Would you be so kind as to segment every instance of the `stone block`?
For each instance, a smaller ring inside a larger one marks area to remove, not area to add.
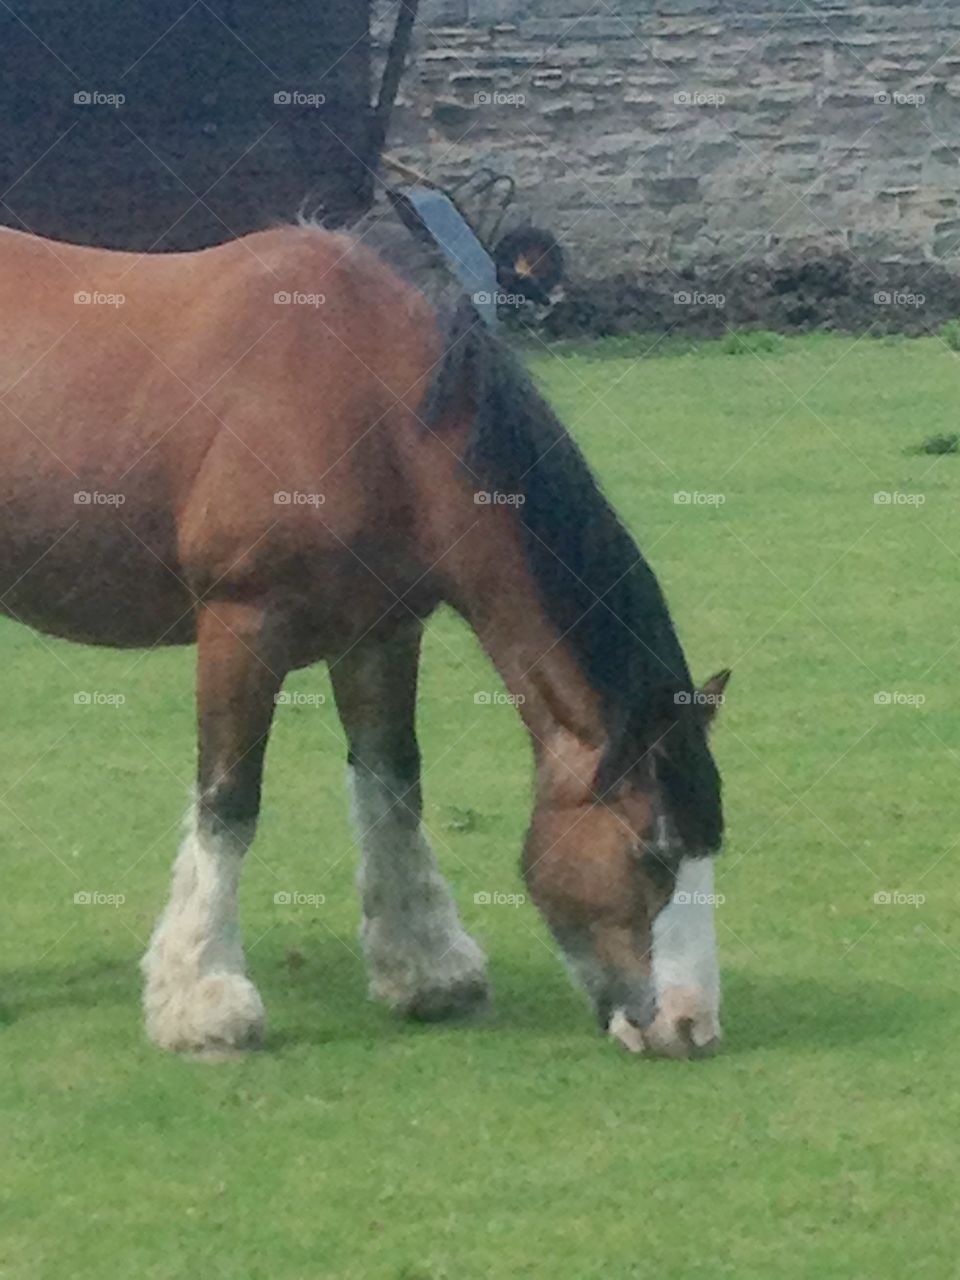
[[[677,205],[694,203],[699,199],[700,189],[700,180],[696,177],[645,178],[642,182],[642,188],[650,205],[655,208],[671,208]]]

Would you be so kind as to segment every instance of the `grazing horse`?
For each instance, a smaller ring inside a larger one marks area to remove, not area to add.
[[[264,1006],[246,971],[237,923],[240,870],[259,815],[264,757],[276,700],[287,672],[325,659],[349,746],[348,762],[361,857],[362,937],[372,994],[408,1015],[431,1020],[475,1008],[488,994],[484,955],[464,929],[423,832],[414,700],[423,621],[446,602],[470,624],[518,704],[535,756],[535,801],[522,861],[530,892],[604,1027],[629,1048],[685,1057],[718,1041],[718,989],[710,908],[711,861],[723,833],[719,778],[706,741],[707,713],[722,691],[725,673],[696,691],[656,579],[595,483],[579,451],[519,365],[464,302],[448,313],[356,239],[307,227],[284,227],[194,253],[139,255],[57,243],[7,229],[0,232],[0,611],[50,635],[111,647],[197,643],[198,782],[169,897],[144,959],[146,1031],[164,1049],[193,1051],[254,1045],[263,1034]]]

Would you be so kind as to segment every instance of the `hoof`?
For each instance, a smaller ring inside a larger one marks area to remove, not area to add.
[[[264,1008],[256,988],[244,975],[215,971],[190,985],[182,987],[157,982],[148,985],[144,1000],[147,1035],[157,1046],[166,1050],[204,1055],[209,1057],[257,1047],[262,1043],[265,1024]]]
[[[672,1058],[706,1057],[715,1053],[719,1048],[722,1035],[715,1004],[703,990],[691,987],[668,987],[662,992],[654,1020],[643,1032],[645,1048],[652,1054]]]
[[[607,1029],[608,1035],[630,1053],[638,1054],[643,1052],[645,1048],[643,1033],[639,1026],[628,1018],[622,1009],[617,1009],[611,1017]]]
[[[471,936],[462,931],[412,943],[399,930],[386,928],[380,920],[369,919],[364,922],[362,937],[370,980],[370,997],[387,1005],[397,1014],[421,1021],[430,1022],[469,1016],[485,1008],[490,1000],[484,952]]]
[[[466,978],[450,984],[428,987],[418,992],[398,1007],[398,1012],[416,1021],[429,1022],[468,1018],[482,1013],[490,1007],[489,987],[484,974],[473,978]]]

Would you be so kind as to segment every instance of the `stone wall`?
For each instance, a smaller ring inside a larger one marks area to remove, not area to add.
[[[402,87],[390,138],[394,152],[444,182],[486,163],[515,176],[527,215],[556,232],[567,251],[573,276],[602,276],[624,269],[769,259],[798,252],[839,253],[867,265],[921,260],[960,261],[960,4],[923,0],[486,0],[422,0],[419,49]]]

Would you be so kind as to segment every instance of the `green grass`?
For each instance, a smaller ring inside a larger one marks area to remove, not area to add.
[[[907,453],[926,438],[954,433],[960,411],[960,364],[935,338],[896,345],[819,335],[729,361],[716,343],[668,359],[635,357],[642,345],[535,353],[532,363],[660,575],[696,673],[735,668],[714,741],[726,782],[729,840],[718,870],[727,1047],[715,1061],[690,1064],[629,1060],[596,1035],[532,908],[475,905],[477,891],[521,892],[516,862],[527,810],[529,763],[522,733],[509,706],[474,707],[472,694],[493,680],[472,636],[450,615],[434,621],[427,644],[421,706],[429,824],[469,925],[490,948],[497,1012],[486,1026],[426,1028],[403,1025],[364,999],[338,728],[331,706],[281,708],[269,763],[264,824],[244,879],[243,913],[251,970],[266,999],[272,1027],[267,1052],[215,1066],[162,1056],[141,1039],[136,964],[165,891],[193,759],[190,653],[109,654],[42,640],[9,624],[0,628],[3,681],[0,824],[6,884],[0,962],[0,1274],[5,1280],[208,1279],[463,1280],[673,1278],[943,1277],[955,1274],[956,1050],[960,1035],[956,804],[960,709],[956,695],[960,458]],[[77,690],[124,693],[121,707],[74,705]],[[74,906],[74,892],[125,894],[122,906]],[[276,906],[280,890],[325,895],[323,906]],[[879,891],[926,895],[921,906],[874,904]],[[288,687],[326,692],[326,675],[308,671]],[[875,703],[878,692],[924,696],[923,705]],[[878,491],[926,499],[875,504]]]
[[[738,331],[730,330],[720,342],[720,350],[726,355],[751,355],[774,354],[782,350],[784,341],[780,335],[767,331]]]
[[[946,322],[942,325],[939,331],[940,338],[954,351],[960,351],[960,321],[954,319]]]

